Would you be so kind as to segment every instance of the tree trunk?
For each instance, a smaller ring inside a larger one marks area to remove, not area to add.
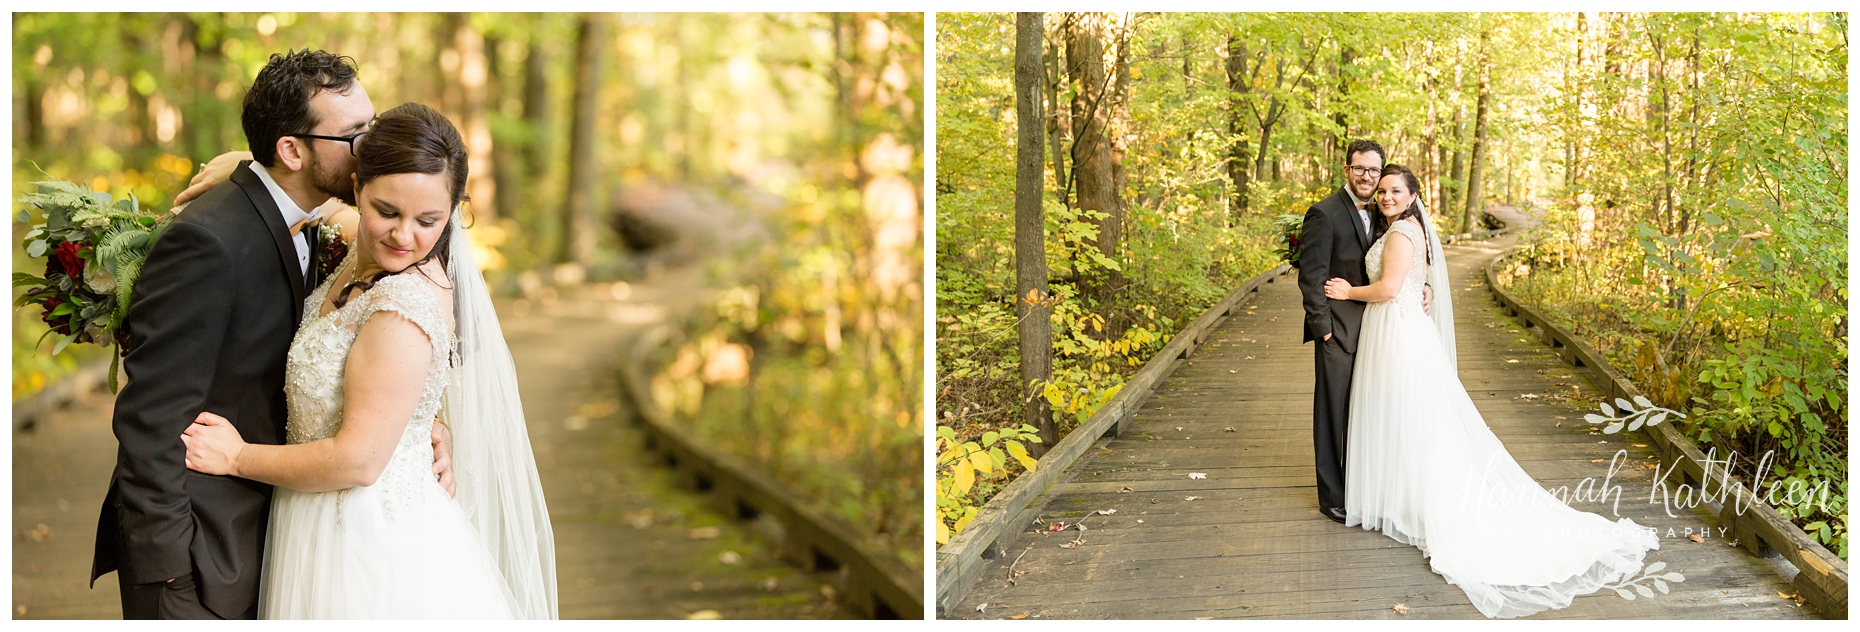
[[[1103,14],[1073,14],[1068,30],[1067,59],[1068,73],[1075,92],[1071,105],[1075,138],[1071,152],[1078,209],[1100,213],[1090,221],[1099,232],[1089,245],[1096,248],[1103,257],[1117,260],[1122,229],[1122,211],[1115,187],[1108,123],[1111,107],[1103,47],[1106,20]],[[1110,324],[1115,289],[1121,284],[1121,275],[1116,271],[1080,259],[1080,290],[1087,307]]]
[[[1064,38],[1056,37],[1049,42],[1045,61],[1046,77],[1047,138],[1051,148],[1054,180],[1060,188],[1060,201],[1068,206],[1072,203],[1067,190],[1070,181],[1065,148],[1070,139],[1070,122],[1067,109],[1059,104],[1059,87],[1065,79],[1060,65],[1062,58],[1059,51],[1059,41]],[[1070,18],[1062,13],[1060,28],[1064,29]]]
[[[532,19],[529,43],[524,63],[522,95],[522,116],[530,132],[528,141],[523,147],[525,169],[522,175],[533,183],[542,178],[544,173],[544,157],[552,154],[546,151],[545,140],[549,121],[547,64],[548,49],[541,32],[545,27],[546,15],[537,15]]]
[[[1333,120],[1335,127],[1335,137],[1333,144],[1338,156],[1344,159],[1338,163],[1347,162],[1348,157],[1345,153],[1349,139],[1347,111],[1349,107],[1349,79],[1355,56],[1354,50],[1346,43],[1342,43],[1337,74],[1337,100]]]
[[[1468,186],[1461,232],[1471,232],[1476,228],[1482,195],[1483,171],[1482,167],[1486,151],[1487,137],[1487,112],[1489,108],[1489,85],[1490,63],[1489,46],[1490,29],[1481,32],[1478,66],[1479,83],[1476,106],[1474,140],[1468,176]]]
[[[1229,202],[1230,214],[1236,224],[1247,210],[1250,184],[1251,147],[1247,138],[1251,127],[1250,121],[1246,120],[1244,103],[1248,90],[1245,65],[1247,52],[1240,38],[1230,35],[1227,42],[1227,57],[1225,61],[1227,84],[1230,94],[1228,101],[1228,135],[1232,140],[1228,164],[1228,173],[1234,189]]]
[[[559,260],[573,262],[587,269],[596,262],[597,200],[599,180],[596,176],[595,141],[600,135],[595,131],[596,94],[600,85],[607,40],[606,15],[589,13],[579,16],[575,65],[575,81],[570,136],[567,219],[564,223],[567,250]]]
[[[1044,100],[1042,59],[1043,13],[1017,13],[1016,22],[1015,76],[1017,144],[1015,203],[1015,251],[1017,286],[1016,299],[1023,409],[1022,422],[1038,428],[1042,441],[1031,450],[1040,454],[1059,441],[1048,400],[1042,395],[1044,386],[1051,378],[1052,350],[1050,307],[1043,301],[1047,293],[1048,266],[1046,261],[1043,212],[1044,164],[1043,104]]]

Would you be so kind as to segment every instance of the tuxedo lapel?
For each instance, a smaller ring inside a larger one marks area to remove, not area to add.
[[[1352,228],[1361,248],[1366,252],[1371,243],[1368,232],[1368,226],[1364,223],[1357,207],[1353,206],[1353,200],[1346,188],[1340,188],[1335,195],[1340,201],[1340,206],[1345,207],[1344,219]]]
[[[232,174],[231,181],[239,185],[270,232],[292,291],[293,299],[292,313],[295,321],[300,322],[303,305],[308,293],[304,274],[299,264],[297,252],[288,228],[285,224],[281,211],[262,181],[247,167],[252,161],[242,161]]]

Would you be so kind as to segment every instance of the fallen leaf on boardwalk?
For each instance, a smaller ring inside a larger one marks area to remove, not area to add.
[[[706,609],[689,614],[684,618],[688,620],[721,620],[723,617],[719,611]]]
[[[1101,510],[1097,513],[1104,515],[1112,515],[1117,513],[1117,509],[1107,509],[1105,510]]]
[[[1521,398],[1528,399],[1535,399],[1541,396],[1531,393],[1525,393],[1520,395]]]
[[[1116,489],[1116,493],[1129,493],[1135,491],[1130,487],[1126,486],[1121,488],[1117,490]]]
[[[988,604],[984,603],[977,606],[975,610],[977,612],[984,612]]]
[[[1187,478],[1197,480],[1201,479],[1205,479],[1207,475],[1204,473],[1189,473]]]
[[[1247,311],[1246,314],[1249,315],[1253,315],[1256,313],[1252,311]]]
[[[1778,591],[1779,596],[1785,599],[1792,599],[1796,597],[1796,595],[1788,594]]]
[[[1141,519],[1138,519],[1136,522],[1139,524],[1143,524],[1145,521]]]
[[[1183,427],[1175,427],[1175,430],[1178,431],[1182,431],[1183,429]]]
[[[1560,427],[1562,423],[1558,422],[1554,424],[1554,427]]]
[[[1060,548],[1069,549],[1075,548],[1084,544],[1084,540],[1081,538],[1060,545]]]
[[[1237,374],[1237,370],[1229,370],[1229,373],[1232,374]]]
[[[701,527],[688,530],[687,535],[687,539],[698,540],[715,539],[721,536],[721,527]]]
[[[1058,531],[1062,531],[1067,527],[1062,523],[1056,522],[1049,525],[1049,529],[1056,532]]]
[[[1604,459],[1594,459],[1590,462],[1595,463],[1600,463],[1604,461]]]
[[[1563,420],[1567,419],[1567,417],[1561,416],[1554,416],[1554,418],[1559,420]]]
[[[1517,329],[1511,329],[1507,331],[1510,333],[1518,333],[1521,331]]]
[[[1271,317],[1273,318],[1268,318],[1269,322],[1275,322],[1279,319],[1276,317]]]
[[[1737,539],[1733,539],[1726,543],[1728,546],[1735,547],[1739,545],[1740,541]],[[1727,595],[1729,591],[1725,591]]]
[[[1396,603],[1392,608],[1393,612],[1397,614],[1404,614],[1408,611],[1408,607],[1401,603]]]
[[[1237,432],[1236,428],[1232,427],[1227,427],[1222,430],[1225,432]]]
[[[1152,498],[1150,501],[1151,504],[1158,504],[1160,500]]]
[[[1029,613],[1024,613],[1024,614],[1009,616],[1010,619],[1018,620],[1026,618],[1031,614]]]
[[[1515,359],[1506,359],[1506,363],[1519,363],[1519,360]]]
[[[1646,444],[1631,444],[1633,448],[1634,447],[1639,448],[1644,448],[1649,446]]]
[[[24,536],[29,540],[33,542],[42,542],[52,537],[52,531],[50,527],[42,523],[36,525],[33,529],[25,531]]]
[[[733,551],[724,551],[719,556],[719,561],[726,565],[731,565],[740,564],[743,560],[741,555]]]
[[[1704,540],[1701,534],[1693,534],[1689,536],[1688,535],[1687,539],[1693,542],[1698,543],[1702,543]]]
[[[1203,498],[1199,496],[1189,496],[1184,498],[1185,501],[1193,501]]]
[[[1255,356],[1250,355],[1245,357],[1246,360],[1251,360],[1255,359]]]

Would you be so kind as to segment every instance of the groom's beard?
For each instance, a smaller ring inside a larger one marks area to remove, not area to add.
[[[356,206],[355,191],[349,173],[337,173],[337,168],[332,165],[326,165],[316,154],[312,153],[308,170],[311,184],[317,192],[328,195],[352,207]]]

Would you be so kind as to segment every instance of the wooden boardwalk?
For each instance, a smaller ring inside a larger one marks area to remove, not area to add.
[[[1310,424],[1314,375],[1313,347],[1302,343],[1302,310],[1294,273],[1265,285],[1155,388],[1122,435],[1101,440],[1033,505],[1038,522],[1001,541],[1004,554],[989,561],[976,585],[944,615],[949,618],[1130,619],[1271,618],[1483,618],[1460,589],[1431,572],[1419,551],[1373,532],[1332,522],[1317,513]],[[1582,417],[1596,410],[1593,384],[1499,311],[1483,281],[1482,267],[1516,237],[1449,246],[1461,377],[1486,421],[1528,472],[1552,489],[1606,476],[1609,458],[1624,449],[1633,463],[1612,480],[1623,489],[1619,514],[1659,530],[1661,548],[1647,557],[1686,577],[1668,593],[1629,601],[1607,591],[1577,598],[1572,606],[1532,617],[1625,619],[1806,618],[1814,614],[1785,596],[1794,593],[1773,560],[1755,558],[1717,538],[1713,512],[1648,504],[1653,453],[1639,434],[1600,435]],[[1577,502],[1576,508],[1608,514],[1607,504]]]
[[[682,487],[675,475],[641,447],[641,432],[625,416],[609,361],[644,324],[665,316],[660,306],[690,292],[635,286],[624,303],[603,289],[502,314],[505,334],[516,360],[530,430],[556,535],[560,614],[564,618],[825,618],[850,615],[830,600],[829,576],[802,572],[779,558],[772,538],[715,510],[706,497]],[[13,435],[13,619],[120,618],[115,573],[102,577],[93,590],[87,586],[97,514],[114,463],[116,444],[109,427],[112,396],[93,393],[48,416],[34,431]]]

